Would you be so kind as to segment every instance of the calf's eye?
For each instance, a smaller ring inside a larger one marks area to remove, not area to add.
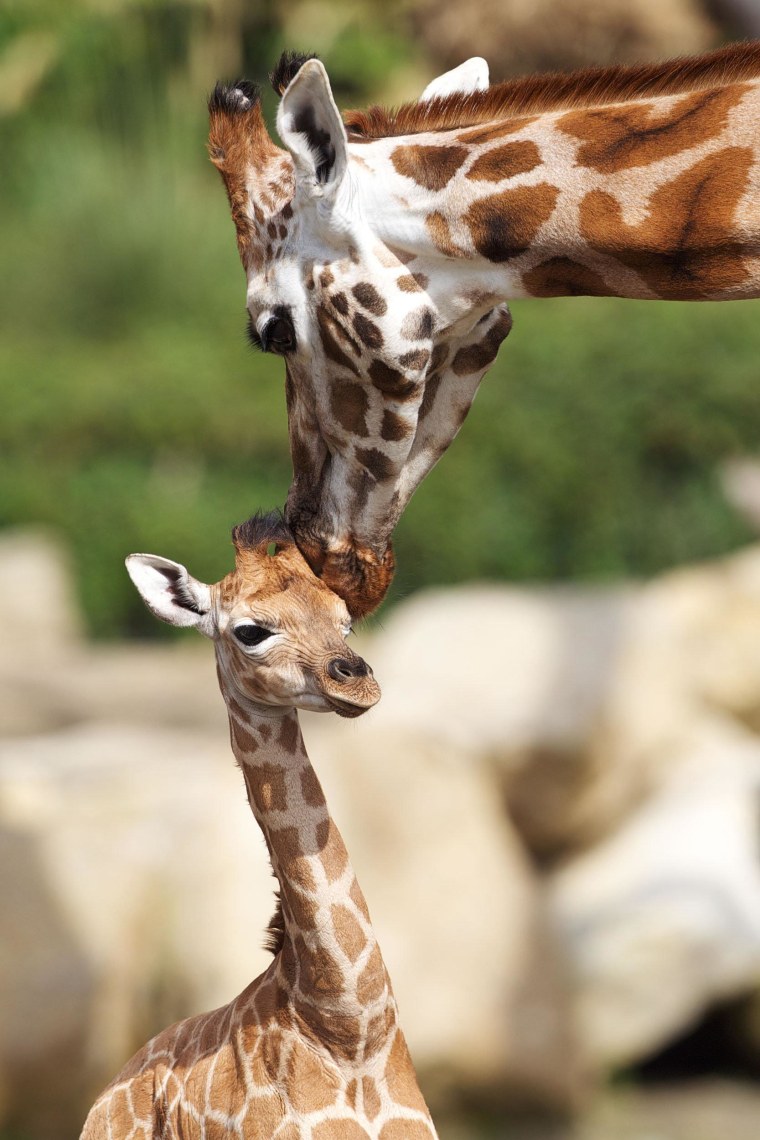
[[[245,646],[257,646],[267,639],[273,636],[273,631],[252,623],[247,623],[236,626],[233,631],[234,635],[239,642]]]

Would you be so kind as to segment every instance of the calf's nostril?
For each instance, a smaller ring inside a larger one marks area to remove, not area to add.
[[[344,658],[335,658],[330,661],[327,667],[327,671],[331,678],[336,681],[341,682],[364,676],[368,673],[368,668],[366,664],[362,659],[358,658],[352,661]]]

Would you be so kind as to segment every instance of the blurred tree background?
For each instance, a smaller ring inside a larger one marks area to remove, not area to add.
[[[37,522],[58,528],[72,545],[84,609],[95,637],[159,633],[118,567],[130,550],[155,550],[187,562],[195,573],[213,580],[229,569],[228,528],[257,507],[283,503],[289,479],[282,362],[248,351],[244,336],[244,284],[224,194],[205,153],[205,96],[217,78],[243,74],[262,81],[284,47],[318,52],[328,67],[340,106],[415,97],[432,75],[476,50],[489,57],[495,79],[526,68],[671,54],[713,46],[736,31],[691,0],[595,5],[586,0],[527,4],[494,4],[444,7],[430,0],[89,0],[0,0],[0,114],[3,166],[0,194],[0,304],[4,320],[0,359],[4,396],[0,428],[0,527]],[[399,573],[395,597],[424,585],[483,577],[520,579],[601,578],[648,574],[678,562],[717,555],[747,540],[749,532],[723,498],[717,472],[723,459],[756,451],[760,435],[760,304],[670,305],[590,300],[516,302],[514,330],[486,380],[461,438],[415,498],[398,530]]]

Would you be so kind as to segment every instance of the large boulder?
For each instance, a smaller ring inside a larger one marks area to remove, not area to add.
[[[273,883],[261,835],[253,822],[225,736],[115,724],[76,727],[50,736],[7,742],[0,746],[0,854],[4,871],[0,886],[0,1118],[8,1127],[23,1122],[26,1134],[51,1139],[76,1134],[87,1101],[150,1035],[176,1019],[225,1003],[263,969],[270,958],[260,948],[273,905]]]
[[[644,794],[644,775],[626,754],[619,764],[606,746],[603,763],[594,753],[593,740],[606,729],[608,709],[640,618],[639,589],[598,590],[480,586],[427,592],[398,607],[374,642],[370,657],[385,694],[375,719],[490,759],[511,815],[524,841],[539,858],[551,857],[588,844],[611,829]],[[662,700],[659,718],[669,723],[672,708]]]
[[[400,1006],[402,1022],[418,1072],[433,1103],[454,1092],[498,1102],[567,1109],[581,1095],[583,1077],[572,1030],[561,955],[548,921],[542,887],[502,806],[499,787],[483,758],[454,744],[402,729],[385,728],[372,713],[350,729],[333,720],[308,718],[307,743],[365,892]]]
[[[615,834],[569,862],[548,879],[552,914],[572,967],[577,1026],[585,1055],[599,1068],[620,1067],[644,1059],[695,1023],[713,1005],[754,989],[760,976],[760,862],[758,858],[757,807],[760,790],[760,740],[724,718],[701,716],[669,754],[670,776]]]
[[[74,590],[69,559],[55,537],[47,531],[30,528],[0,531],[0,625],[2,632],[0,643],[0,661],[15,664],[22,660],[37,661],[53,658],[68,651],[81,640],[82,625]]]

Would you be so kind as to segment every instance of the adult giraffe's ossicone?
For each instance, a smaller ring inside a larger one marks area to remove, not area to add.
[[[211,156],[225,180],[248,284],[247,301],[252,338],[284,356],[293,472],[287,515],[308,560],[358,616],[375,608],[391,578],[391,531],[412,493],[455,436],[511,322],[504,300],[519,296],[604,295],[655,299],[726,300],[760,296],[760,43],[735,45],[703,57],[654,65],[532,77],[487,88],[485,64],[476,60],[436,82],[417,104],[338,115],[324,68],[316,59],[285,57],[272,78],[282,96],[276,125],[285,150],[277,149],[267,135],[255,89],[243,83],[217,89],[211,101]]]

